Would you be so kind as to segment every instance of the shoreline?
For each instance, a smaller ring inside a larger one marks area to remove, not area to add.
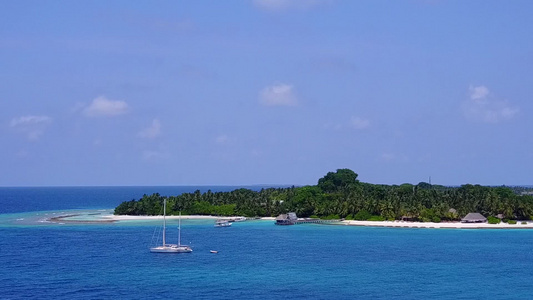
[[[158,220],[162,220],[163,216],[161,215],[154,216],[140,215],[119,215],[107,214],[91,213],[87,214],[83,213],[73,213],[75,214],[70,214],[55,216],[47,219],[47,221],[54,223],[73,223],[84,224],[115,223],[125,221],[137,221]],[[226,217],[207,215],[182,215],[181,220],[214,220],[224,218],[229,218],[231,217]],[[171,216],[166,216],[166,220],[177,220],[181,217],[173,215]],[[257,219],[261,220],[275,220],[275,217],[265,217]]]
[[[144,216],[130,215],[113,215],[105,215],[99,216],[104,219],[115,221],[138,220],[153,220],[162,219],[163,215],[151,216],[142,215]],[[217,216],[203,215],[182,215],[181,218],[182,220],[193,219],[217,219],[222,217]],[[171,215],[164,217],[169,220],[176,220],[180,218],[180,216]]]
[[[426,222],[394,221],[368,221],[345,220],[329,225],[346,226],[374,227],[397,228],[414,228],[437,229],[533,229],[533,222],[528,222],[522,225],[520,221],[515,224],[502,223],[498,224],[479,223],[444,222],[438,223]],[[137,215],[116,215],[105,213],[73,213],[51,217],[46,220],[53,223],[96,224],[110,224],[125,221],[139,221],[158,220],[162,219],[162,215],[155,216]],[[207,215],[182,215],[181,220],[214,220],[226,217]],[[260,218],[255,218],[255,220],[275,221],[276,217],[262,217]],[[165,217],[169,220],[178,220],[180,216],[171,215]]]
[[[395,221],[367,221],[345,220],[340,222],[342,225],[349,226],[377,227],[398,228],[416,228],[439,229],[533,229],[533,222],[529,222],[526,224],[521,224],[521,222],[517,222],[517,224],[499,223],[500,224],[478,223],[445,222],[440,223],[424,222]]]
[[[74,219],[70,219],[70,220],[67,218],[75,218],[83,215],[81,214],[69,214],[71,215],[66,215],[54,217],[47,219],[47,221],[55,223],[77,223],[81,224],[98,223],[113,223],[117,221],[115,220],[94,220]]]

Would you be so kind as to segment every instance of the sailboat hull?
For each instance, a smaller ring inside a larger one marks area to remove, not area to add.
[[[192,252],[192,250],[189,246],[185,246],[181,245],[182,246],[174,245],[169,245],[165,246],[161,246],[155,247],[150,248],[150,252],[155,253],[188,253]]]

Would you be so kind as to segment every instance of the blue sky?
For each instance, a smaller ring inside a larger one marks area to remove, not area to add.
[[[454,1],[422,0],[390,1],[293,0],[205,1],[0,1],[0,186],[129,185],[194,185],[315,184],[320,177],[339,168],[350,168],[359,174],[360,181],[389,184],[416,183],[431,180],[437,184],[533,185],[532,99],[533,33],[533,1]]]

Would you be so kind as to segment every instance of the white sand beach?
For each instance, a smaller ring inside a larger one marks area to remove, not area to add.
[[[125,221],[139,221],[162,220],[163,216],[151,216],[119,215],[114,215],[111,213],[96,213],[93,211],[85,211],[77,212],[78,211],[69,213],[60,214],[47,219],[47,221],[57,223],[111,223]],[[181,218],[183,220],[194,219],[216,219],[221,218],[217,216],[203,215],[182,215]],[[166,216],[167,220],[176,220],[180,217],[172,215],[173,216]]]
[[[520,221],[515,224],[502,223],[498,224],[478,223],[444,222],[439,223],[425,222],[393,221],[367,221],[346,220],[336,223],[341,225],[354,226],[381,227],[400,228],[436,228],[459,229],[533,229],[533,221],[524,224]],[[48,219],[48,221],[59,223],[59,222],[74,223],[111,223],[125,221],[138,221],[161,220],[163,216],[129,215],[114,215],[111,213],[94,213],[94,211],[87,211],[83,212],[78,212],[56,216]],[[201,219],[214,220],[225,217],[207,215],[182,215],[180,219],[184,220]],[[271,217],[263,217],[257,219],[262,220],[274,221],[277,218]],[[173,215],[165,217],[169,220],[178,220],[179,216]]]
[[[162,219],[161,215],[157,216],[129,215],[114,215],[110,214],[108,215],[104,215],[100,216],[101,219],[106,220],[116,221],[137,220],[149,220]],[[182,215],[181,218],[182,220],[193,219],[215,219],[222,218],[218,216],[204,215]],[[170,216],[166,216],[166,219],[173,220],[171,219],[176,219],[176,220],[180,218],[180,216],[177,216],[174,215]]]
[[[103,215],[99,217],[102,219],[115,221],[136,220],[143,220],[162,219],[162,215],[156,216],[130,215],[116,215],[111,214],[107,215]],[[193,219],[216,219],[233,218],[231,217],[217,216],[207,215],[182,215],[181,218],[182,220]],[[174,215],[170,216],[166,216],[166,219],[178,219],[181,217]],[[263,217],[259,220],[275,220],[275,217]]]
[[[523,224],[519,221],[515,224],[502,223],[498,224],[480,223],[472,223],[450,222],[433,223],[431,222],[419,222],[397,221],[365,221],[345,220],[340,223],[351,226],[360,226],[381,227],[404,228],[436,228],[459,229],[533,229],[533,222],[527,222],[527,224]]]
[[[162,220],[163,216],[161,215],[156,216],[138,215],[116,215],[107,212],[103,213],[92,211],[84,211],[80,212],[74,212],[57,215],[47,219],[47,221],[58,223],[111,223],[125,221],[141,221]],[[231,217],[225,217],[209,215],[182,215],[181,220],[212,220],[228,218],[233,218]],[[166,220],[177,220],[181,217],[173,214],[172,216],[166,216]],[[272,217],[265,217],[263,218],[256,218],[260,220],[276,220]]]

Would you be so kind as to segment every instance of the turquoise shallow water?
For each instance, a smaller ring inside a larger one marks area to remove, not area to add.
[[[30,223],[18,224],[12,221],[22,216],[26,221],[43,212],[0,214],[0,299],[162,299],[166,298],[225,299],[272,299],[276,298],[307,299],[451,299],[530,299],[533,292],[531,270],[533,266],[533,230],[472,230],[371,228],[325,225],[274,226],[272,221],[255,221],[236,223],[230,228],[214,228],[212,221],[188,220],[183,222],[183,241],[192,245],[194,252],[190,254],[167,255],[149,253],[148,248],[157,223],[151,222],[129,222],[110,224],[70,224]],[[177,222],[170,223],[169,236],[175,239]],[[211,249],[219,250],[219,254],[210,254]]]

